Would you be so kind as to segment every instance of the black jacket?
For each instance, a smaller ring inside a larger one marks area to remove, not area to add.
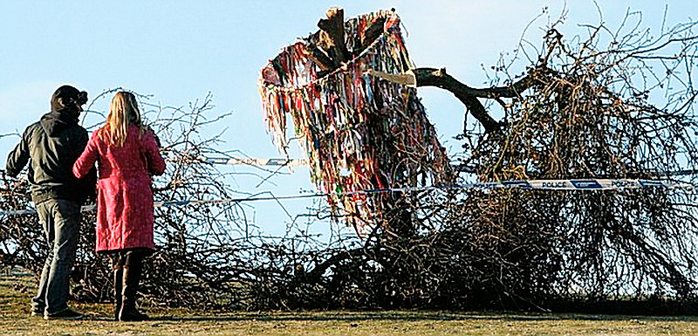
[[[7,160],[6,172],[11,176],[16,177],[28,162],[30,162],[28,176],[31,187],[33,201],[37,204],[49,198],[71,200],[81,204],[85,202],[86,198],[95,193],[96,171],[92,171],[87,179],[77,179],[72,172],[72,166],[87,145],[88,139],[87,131],[78,124],[77,114],[72,111],[64,110],[62,111],[53,111],[44,115],[41,120],[27,127],[20,142],[10,153]]]

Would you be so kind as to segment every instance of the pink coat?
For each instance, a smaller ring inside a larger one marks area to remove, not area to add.
[[[128,131],[127,139],[122,147],[111,146],[106,139],[108,135],[103,128],[94,132],[84,151],[73,166],[73,172],[79,178],[84,177],[97,161],[98,165],[97,202],[96,251],[110,251],[131,248],[154,248],[153,233],[153,199],[150,174],[161,175],[165,170],[165,162],[162,158],[154,136],[150,131],[142,132],[137,126],[131,125]]]

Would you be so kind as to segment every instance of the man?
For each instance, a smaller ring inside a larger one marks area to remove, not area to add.
[[[7,174],[15,178],[29,162],[28,177],[32,198],[45,233],[49,250],[42,272],[37,295],[32,300],[32,316],[42,316],[46,319],[81,319],[83,315],[70,309],[67,303],[69,296],[69,276],[74,262],[81,218],[81,207],[88,195],[93,194],[96,180],[96,172],[91,172],[91,178],[80,180],[72,174],[72,166],[84,149],[88,141],[87,131],[77,123],[82,107],[87,101],[87,93],[65,84],[55,91],[51,99],[51,112],[43,115],[39,121],[27,127],[20,142],[8,155],[6,170]]]

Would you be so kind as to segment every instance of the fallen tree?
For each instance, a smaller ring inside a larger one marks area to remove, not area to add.
[[[353,304],[382,307],[439,307],[560,308],[554,303],[580,300],[589,304],[610,299],[658,297],[681,301],[693,299],[696,289],[695,256],[696,210],[692,192],[659,188],[624,189],[605,191],[461,190],[457,192],[423,192],[391,200],[391,207],[411,214],[409,227],[419,234],[390,239],[391,228],[380,223],[359,249],[338,253],[307,273],[326,292],[315,292],[319,300],[331,293],[339,301],[345,295],[354,298]],[[355,69],[397,85],[435,86],[454,93],[481,127],[469,128],[468,122],[461,135],[464,150],[460,166],[483,182],[538,179],[626,179],[675,180],[680,172],[695,171],[696,93],[693,84],[698,37],[691,32],[697,23],[680,24],[656,37],[641,29],[638,13],[631,13],[621,29],[613,33],[606,25],[586,26],[588,36],[566,40],[555,25],[549,27],[541,47],[526,54],[531,62],[523,73],[513,76],[506,67],[497,67],[495,72],[502,85],[474,89],[451,76],[443,69],[414,67],[370,68],[376,61],[363,62],[362,57],[385,51],[372,45],[369,38],[379,41],[396,32],[396,14],[387,12],[348,21],[345,31],[328,22],[343,20],[342,10],[330,9],[327,19],[320,19],[319,31],[295,45],[306,72],[288,72],[283,68],[275,68],[286,81],[272,82],[263,70],[263,84],[270,88],[287,85],[295,89],[316,85],[333,76],[352,76]],[[327,129],[289,108],[281,112],[294,114],[294,123]],[[375,92],[379,84],[354,77],[355,91],[368,86]],[[494,101],[504,118],[494,119],[484,100]],[[418,151],[397,148],[391,155],[406,157]],[[344,101],[350,111],[360,110],[355,101]],[[315,72],[302,60],[305,55],[318,67]],[[356,20],[365,30],[355,30]],[[693,183],[693,175],[682,179]],[[326,272],[326,277],[319,280],[317,275]],[[316,149],[308,147],[310,158]],[[297,297],[312,296],[305,291]]]

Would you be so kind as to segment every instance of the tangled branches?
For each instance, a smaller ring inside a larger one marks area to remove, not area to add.
[[[604,37],[608,31],[605,26],[590,27],[588,40],[567,43],[554,27],[550,29],[537,64],[531,68],[523,79],[529,85],[503,107],[506,113],[503,135],[488,136],[470,151],[470,160],[483,180],[546,178],[675,178],[674,171],[695,170],[697,162],[695,104],[698,93],[692,85],[698,48],[698,38],[690,33],[695,24],[680,25],[655,40],[636,27],[621,37],[617,32]],[[684,299],[694,294],[696,277],[694,240],[697,229],[695,199],[691,194],[646,188],[638,191],[604,192],[497,194],[474,197],[471,204],[482,204],[482,200],[515,196],[509,201],[488,209],[504,215],[500,224],[537,225],[560,245],[548,250],[557,254],[561,279],[551,283],[551,290],[560,295],[581,294],[597,297],[628,295],[668,294]],[[512,220],[508,214],[532,210],[540,213]],[[606,50],[598,46],[605,37],[610,42]]]
[[[604,26],[590,26],[588,39],[574,38],[567,42],[553,26],[549,30],[540,53],[524,75],[512,82],[504,67],[499,69],[506,86],[475,90],[462,85],[457,93],[472,98],[490,98],[500,103],[505,116],[499,129],[486,128],[485,135],[464,130],[465,166],[473,167],[482,181],[533,179],[635,178],[662,179],[676,178],[675,172],[696,169],[696,128],[695,109],[697,93],[693,85],[698,39],[691,31],[696,24],[679,25],[656,39],[636,26],[624,34],[610,31]],[[695,195],[685,192],[646,188],[639,190],[584,192],[544,192],[516,191],[474,192],[443,221],[452,235],[472,238],[456,246],[469,246],[479,254],[498,257],[484,264],[493,269],[481,272],[492,276],[489,293],[502,292],[513,298],[536,304],[579,297],[589,301],[625,297],[641,298],[652,295],[683,300],[692,299],[696,291],[695,240],[697,229]],[[427,85],[444,82],[427,69],[421,73]],[[604,39],[609,43],[606,49],[599,47]]]

